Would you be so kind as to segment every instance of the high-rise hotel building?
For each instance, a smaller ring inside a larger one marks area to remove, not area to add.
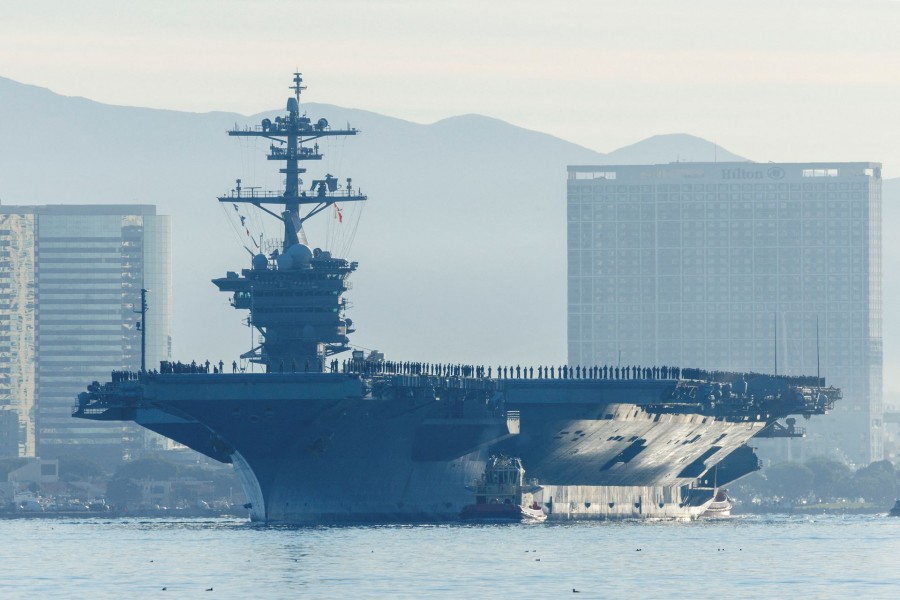
[[[807,423],[808,437],[796,447],[805,455],[837,455],[860,465],[882,458],[882,356],[881,165],[877,163],[739,163],[676,163],[656,165],[569,166],[568,171],[568,351],[570,364],[675,365],[710,369],[790,374],[821,374],[844,391],[832,414]]]
[[[49,205],[45,206],[0,206],[0,413],[0,424],[7,424],[0,436],[7,454],[15,447],[19,455],[52,458],[74,453],[109,463],[142,449],[147,440],[137,430],[117,422],[86,421],[70,417],[78,393],[94,380],[108,382],[112,369],[138,370],[141,360],[140,289],[150,289],[146,327],[146,354],[148,367],[170,358],[171,302],[170,217],[157,215],[153,205]]]

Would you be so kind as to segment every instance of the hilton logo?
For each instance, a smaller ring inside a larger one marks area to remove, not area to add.
[[[767,175],[769,179],[782,179],[785,175],[785,170],[779,167],[772,167],[767,170]]]
[[[739,180],[758,179],[762,179],[763,175],[762,171],[751,171],[740,168],[734,169],[722,169],[722,179]]]

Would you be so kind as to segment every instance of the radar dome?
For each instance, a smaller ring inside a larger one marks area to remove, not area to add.
[[[303,244],[298,243],[293,245],[280,255],[277,260],[279,269],[300,269],[309,265],[313,255],[309,247]]]
[[[255,270],[264,270],[268,267],[268,262],[267,257],[263,254],[258,254],[253,257],[252,262],[252,268]]]

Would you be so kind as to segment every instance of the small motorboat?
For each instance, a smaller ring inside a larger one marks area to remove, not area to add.
[[[896,517],[900,517],[900,499],[898,499],[895,503],[895,504],[890,510],[888,514],[888,516]]]

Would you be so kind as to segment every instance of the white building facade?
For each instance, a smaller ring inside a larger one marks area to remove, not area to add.
[[[674,365],[719,370],[811,375],[819,372],[844,393],[832,414],[809,422],[807,439],[794,447],[806,455],[834,455],[860,465],[883,458],[881,239],[881,165],[877,163],[818,163],[675,163],[659,165],[569,166],[567,188],[568,226],[568,351],[570,364]]]

